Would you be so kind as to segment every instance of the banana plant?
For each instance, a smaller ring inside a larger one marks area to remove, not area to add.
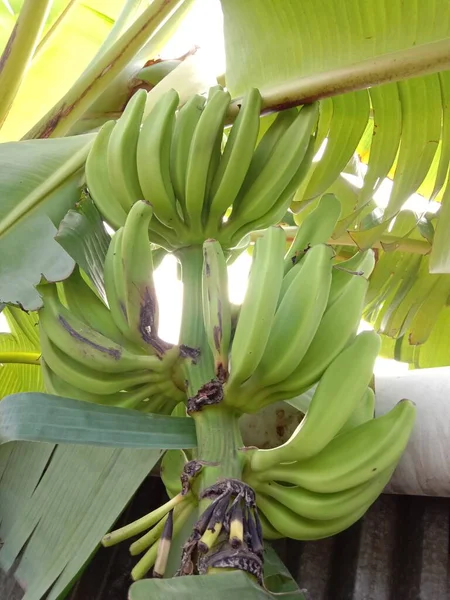
[[[332,0],[221,1],[227,70],[224,76],[207,69],[200,53],[191,52],[166,65],[156,56],[197,8],[193,0],[133,0],[95,1],[5,0],[0,7],[8,32],[0,62],[1,177],[0,245],[7,260],[0,268],[0,298],[14,315],[31,310],[33,350],[19,338],[19,354],[0,353],[5,369],[34,369],[44,382],[17,388],[13,380],[3,387],[0,408],[0,566],[7,571],[18,561],[14,575],[27,588],[26,599],[63,598],[100,542],[107,547],[133,539],[129,548],[136,561],[130,575],[130,598],[241,593],[246,597],[269,598],[272,592],[289,591],[294,599],[302,596],[266,543],[280,537],[308,540],[334,535],[361,518],[390,480],[415,424],[415,405],[404,399],[386,415],[374,418],[373,365],[378,354],[405,356],[418,367],[449,364],[450,356],[441,335],[447,312],[450,247],[445,234],[449,218],[450,31],[446,0],[411,7],[398,0],[375,3],[349,0],[341,11]],[[300,424],[284,444],[268,449],[245,446],[239,419],[307,392],[311,393]],[[158,260],[169,252],[180,264],[183,287],[182,321],[178,344],[170,344],[159,336],[159,309],[153,274]],[[144,478],[159,460],[168,502],[133,522],[114,530],[115,521]],[[228,297],[228,265],[251,243],[252,263],[245,299],[239,308]],[[401,211],[406,200],[417,191],[427,206],[418,214]],[[373,197],[388,177],[393,189],[384,210]],[[365,171],[361,187],[349,186],[346,174]],[[379,332],[357,332],[363,314]],[[429,214],[426,199],[440,204],[436,215]],[[69,46],[74,68],[64,66]]]

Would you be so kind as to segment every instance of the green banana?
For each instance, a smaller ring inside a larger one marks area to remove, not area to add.
[[[257,219],[249,222],[242,226],[239,221],[235,222],[231,221],[224,226],[225,241],[229,240],[229,246],[236,246],[245,235],[249,232],[265,228],[282,221],[288,211],[290,203],[298,188],[310,168],[313,157],[314,143],[314,139],[312,136],[303,160],[294,176],[271,208],[263,215]]]
[[[177,212],[175,195],[170,175],[170,159],[172,132],[174,126],[175,114],[179,101],[178,93],[174,90],[169,90],[164,96],[159,99],[148,116],[144,119],[137,146],[137,168],[140,185],[144,195],[144,199],[152,204],[155,214],[162,224],[179,232],[184,231],[185,227]]]
[[[342,518],[359,512],[363,507],[367,508],[380,495],[392,476],[393,469],[389,468],[384,472],[380,473],[373,479],[357,486],[346,489],[340,492],[330,493],[316,493],[302,488],[282,485],[273,481],[261,484],[255,489],[256,493],[272,498],[290,510],[302,517],[307,519],[325,521]]]
[[[161,464],[160,475],[164,485],[170,497],[176,496],[178,494],[182,491],[180,476],[184,466],[188,461],[185,452],[182,450],[167,450],[162,459]]]
[[[385,415],[372,419],[347,432],[337,436],[318,454],[305,461],[279,465],[253,475],[262,481],[276,481],[294,484],[314,492],[328,493],[337,492],[359,485],[374,478],[381,472],[397,464],[407,444],[414,425],[416,413],[414,404],[407,400],[402,400]]]
[[[363,276],[354,275],[352,280],[340,296],[325,312],[314,337],[303,359],[295,371],[280,386],[284,392],[291,392],[291,397],[308,389],[317,382],[333,359],[343,350],[356,333],[360,322],[364,299],[368,283]]]
[[[252,160],[259,130],[259,122],[261,102],[261,95],[257,89],[251,89],[244,98],[242,106],[229,134],[224,151],[212,183],[211,194],[211,200],[208,212],[206,231],[212,234],[220,228],[223,215],[235,199],[243,183]]]
[[[339,297],[346,287],[352,281],[355,274],[360,275],[368,280],[375,266],[375,256],[373,250],[370,249],[363,252],[357,252],[354,256],[347,260],[335,264],[333,268],[332,279],[328,303],[329,307]]]
[[[170,164],[170,173],[175,195],[181,206],[185,221],[187,218],[185,198],[186,173],[190,148],[193,135],[203,110],[206,100],[205,96],[195,95],[187,101],[185,105],[178,111],[174,127],[171,149]]]
[[[341,212],[341,206],[339,200],[332,194],[325,194],[320,200],[318,206],[308,215],[300,226],[292,243],[286,254],[284,262],[284,272],[285,274],[302,258],[309,247],[319,243],[327,243],[332,234]]]
[[[190,230],[194,235],[200,235],[203,229],[202,218],[203,212],[208,200],[208,179],[212,179],[212,165],[217,163],[220,158],[220,144],[223,133],[224,120],[231,99],[229,93],[217,89],[207,101],[196,126],[190,146],[186,171],[185,196],[186,212]]]
[[[259,363],[266,347],[275,313],[282,277],[282,264],[285,241],[284,231],[278,227],[272,227],[265,232],[263,236],[256,241],[246,296],[241,307],[239,319],[236,328],[230,355],[231,369],[228,385],[230,389],[239,385],[250,377]]]
[[[54,345],[80,363],[90,368],[94,363],[98,370],[110,373],[122,373],[128,371],[137,371],[145,369],[163,371],[167,367],[158,357],[134,354],[107,338],[99,332],[88,326],[69,311],[59,301],[55,285],[41,285],[37,288],[43,299],[44,304],[39,313],[40,322],[45,332]]]
[[[40,328],[40,340],[42,355],[46,363],[55,374],[70,385],[78,388],[83,391],[101,395],[112,394],[122,391],[141,384],[153,382],[160,382],[164,380],[164,374],[147,371],[133,371],[129,373],[111,373],[106,376],[104,372],[87,367],[74,360],[68,355],[63,352],[50,341],[42,326]]]
[[[137,344],[145,348],[149,345],[153,348],[158,334],[158,305],[153,278],[153,257],[148,232],[153,213],[152,207],[148,202],[140,200],[133,205],[127,217],[121,238],[121,245],[119,257],[121,260],[117,268],[121,268],[123,272],[120,279],[123,283],[123,300],[128,326],[129,338]]]
[[[115,324],[109,309],[89,286],[82,276],[80,271],[77,267],[70,277],[63,282],[63,287],[66,303],[69,310],[74,315],[92,328],[97,330],[106,337],[120,345],[130,348],[131,344],[121,331]]]
[[[113,394],[96,394],[82,390],[69,384],[54,373],[46,363],[45,359],[41,359],[41,366],[45,388],[49,393],[63,397],[76,399],[97,404],[106,405],[139,410],[143,409],[147,410],[152,396],[158,389],[153,382],[138,387],[134,390],[130,391],[123,391]],[[173,408],[174,402],[168,404],[166,411],[168,414]]]
[[[295,120],[279,140],[264,168],[241,199],[230,217],[229,224],[239,222],[243,225],[248,222],[253,221],[261,217],[271,208],[295,175],[308,149],[311,134],[316,125],[318,116],[318,104],[312,104],[302,108]]]
[[[228,294],[228,278],[226,261],[220,243],[214,240],[206,240],[203,245],[203,276],[202,280],[203,288],[202,298],[203,304],[203,314],[205,330],[210,348],[214,358],[216,376],[221,382],[226,381],[228,374],[228,358],[231,336],[231,309]]]
[[[233,203],[233,210],[237,210],[242,199],[266,166],[268,161],[272,155],[279,141],[298,116],[298,110],[293,108],[279,112],[273,122],[258,142],[245,178],[238,195]]]
[[[284,537],[301,540],[315,540],[320,539],[334,535],[346,529],[360,518],[366,511],[368,506],[353,513],[348,513],[341,517],[335,519],[319,520],[314,520],[305,518],[285,507],[274,499],[258,494],[256,500],[258,508],[267,519],[273,528],[277,531]]]
[[[126,217],[126,213],[111,183],[109,176],[108,163],[107,159],[109,142],[116,125],[115,121],[108,121],[102,126],[95,139],[86,161],[85,170],[86,180],[89,191],[99,211],[110,226],[116,229],[124,224]]]
[[[111,186],[118,197],[123,208],[127,212],[136,200],[144,198],[139,182],[136,161],[136,153],[141,124],[147,97],[147,91],[140,89],[133,95],[111,133],[108,146],[107,159],[109,177]]]
[[[340,435],[374,418],[375,406],[375,395],[372,388],[368,387],[351,415],[339,432]]]
[[[351,416],[372,378],[374,364],[380,348],[380,337],[370,330],[358,335],[350,346],[341,352],[327,368],[318,385],[305,416],[288,441],[278,447],[267,450],[262,449],[254,452],[251,459],[251,469],[256,472],[266,470],[279,463],[294,461],[302,461],[321,452],[338,433]]]
[[[285,294],[275,314],[269,337],[261,360],[254,374],[262,386],[268,386],[284,381],[294,370],[302,360],[318,328],[326,307],[330,288],[333,250],[328,246],[321,244],[315,246],[308,251],[301,269],[297,270],[297,274]]]
[[[126,294],[121,255],[123,228],[118,229],[111,239],[106,255],[104,267],[104,276],[105,288],[109,310],[115,325],[121,331],[122,335],[129,339],[129,332],[125,300]]]

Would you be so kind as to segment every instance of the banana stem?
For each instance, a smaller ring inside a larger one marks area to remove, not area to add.
[[[177,253],[182,269],[183,296],[182,319],[180,337],[180,343],[199,350],[200,354],[195,363],[186,360],[185,373],[188,382],[188,394],[193,397],[203,385],[215,377],[214,364],[204,327],[202,296],[203,251],[201,246],[190,246],[182,249]]]
[[[41,354],[38,352],[0,352],[0,363],[5,364],[26,364],[35,365],[39,366]]]

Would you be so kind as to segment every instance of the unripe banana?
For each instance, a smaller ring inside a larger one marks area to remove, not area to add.
[[[111,133],[108,146],[107,159],[110,183],[126,213],[138,199],[144,198],[139,182],[136,161],[137,146],[147,95],[146,91],[141,89],[133,95]]]
[[[325,312],[314,337],[303,359],[295,371],[279,386],[281,391],[288,394],[285,398],[293,397],[308,389],[318,381],[331,361],[344,349],[356,333],[359,325],[368,283],[364,277],[355,275],[341,295]]]
[[[214,165],[217,166],[220,159],[220,147],[226,113],[231,99],[229,93],[217,89],[208,100],[197,123],[190,146],[186,174],[185,201],[187,218],[191,232],[195,235],[200,235],[203,229],[202,216],[207,207],[208,189],[208,180],[213,178]]]
[[[293,487],[279,484],[273,481],[261,484],[256,488],[257,495],[261,492],[264,496],[272,498],[301,517],[308,519],[323,521],[342,518],[348,515],[356,514],[373,503],[382,492],[392,476],[393,469],[389,468],[373,479],[360,485],[346,489],[342,491],[333,493],[322,493],[312,492],[297,486]]]
[[[300,226],[294,239],[285,257],[284,266],[284,270],[285,274],[302,258],[309,247],[321,243],[327,243],[332,234],[340,215],[341,207],[339,200],[332,194],[325,194],[320,200],[318,206],[308,215]]]
[[[341,491],[361,484],[372,479],[390,467],[395,467],[406,446],[414,425],[416,413],[414,404],[407,400],[402,400],[385,415],[370,420],[347,432],[337,436],[318,454],[305,461],[279,465],[256,474],[258,479],[265,481],[271,480],[290,483],[315,492],[329,493]]]
[[[368,280],[375,266],[375,258],[373,250],[369,249],[363,252],[357,252],[354,256],[347,260],[334,265],[332,276],[332,280],[328,303],[329,307],[338,298],[345,289],[347,285],[351,283],[355,275],[360,275]]]
[[[164,96],[160,98],[144,121],[140,134],[137,147],[137,167],[140,185],[146,200],[152,204],[156,216],[163,224],[178,231],[184,231],[184,226],[177,212],[175,195],[170,175],[170,158],[172,134],[175,118],[175,114],[179,101],[178,93],[174,90],[169,90]]]
[[[205,330],[210,348],[214,358],[216,377],[222,382],[226,381],[228,374],[228,358],[231,336],[231,309],[228,294],[228,278],[226,261],[220,243],[214,240],[206,240],[203,245],[203,276],[202,280],[203,288],[202,298],[203,302],[203,314]]]
[[[41,285],[38,289],[45,303],[39,312],[40,323],[48,337],[58,348],[78,362],[89,367],[96,366],[98,370],[110,373],[122,373],[128,371],[137,371],[145,369],[160,371],[164,370],[165,366],[161,360],[154,356],[149,356],[133,354],[121,346],[113,342],[97,331],[87,325],[67,310],[61,303],[58,298],[55,286],[51,285]]]
[[[153,277],[153,257],[148,232],[153,213],[152,207],[148,202],[140,200],[133,205],[127,217],[123,230],[120,252],[121,263],[118,268],[122,268],[123,272],[122,278],[124,291],[124,304],[130,339],[146,349],[149,345],[153,348],[158,336],[158,305]]]
[[[272,207],[291,181],[301,164],[309,145],[311,134],[316,125],[318,116],[318,104],[312,104],[302,108],[295,120],[280,139],[275,147],[264,168],[240,200],[229,221],[230,225],[237,222],[244,224],[259,218],[265,214]]]
[[[49,339],[42,326],[40,328],[40,340],[42,355],[50,369],[61,379],[70,385],[76,387],[85,392],[102,395],[111,395],[130,388],[143,384],[153,382],[160,382],[164,380],[164,374],[147,371],[135,371],[128,373],[109,373],[107,376],[104,372],[95,370],[95,368],[89,368],[77,362],[54,345]]]
[[[375,395],[372,388],[368,387],[350,417],[338,433],[342,434],[374,418],[375,408]]]
[[[210,205],[208,210],[207,231],[213,233],[220,228],[222,217],[236,197],[244,181],[251,163],[258,135],[261,103],[261,95],[257,89],[251,89],[244,98],[242,106],[229,134],[223,154],[212,184]]]
[[[99,211],[110,226],[116,229],[124,224],[126,217],[126,213],[110,181],[107,158],[108,154],[108,147],[111,136],[116,125],[115,121],[108,121],[102,126],[95,139],[86,161],[85,171],[87,184],[90,193]]]
[[[231,362],[231,371],[228,383],[229,387],[238,386],[251,376],[259,363],[264,352],[270,333],[277,304],[282,277],[282,265],[285,241],[285,235],[283,229],[276,227],[272,227],[265,232],[263,236],[256,241],[246,295],[240,311],[240,315],[233,341],[230,358]]]
[[[258,508],[267,519],[273,528],[285,537],[301,540],[313,540],[320,539],[334,535],[346,529],[360,518],[366,511],[368,507],[365,507],[354,513],[348,513],[342,517],[334,519],[322,520],[313,520],[302,517],[298,514],[290,510],[275,500],[259,494],[256,500]]]
[[[306,353],[319,325],[326,307],[330,288],[333,250],[328,246],[321,244],[309,249],[303,265],[287,290],[276,312],[264,353],[254,375],[263,386],[273,385],[285,380],[299,364]]]
[[[170,166],[171,177],[175,194],[182,208],[185,221],[187,217],[185,199],[186,174],[190,148],[193,135],[203,110],[206,100],[205,96],[195,95],[187,101],[185,105],[178,111],[174,127],[171,149]]]
[[[258,450],[253,453],[251,460],[251,470],[256,471],[263,471],[279,463],[304,460],[320,453],[337,434],[351,416],[367,387],[373,375],[373,367],[380,348],[380,338],[374,331],[367,331],[358,335],[350,346],[341,352],[329,366],[319,382],[305,416],[288,441],[279,447],[268,450]]]

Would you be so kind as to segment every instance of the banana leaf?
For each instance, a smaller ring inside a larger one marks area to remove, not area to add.
[[[246,1],[222,0],[226,49],[226,84],[234,96],[240,96],[251,87],[259,87],[267,97],[279,99],[282,106],[285,89],[304,91],[306,101],[322,98],[316,151],[327,138],[325,150],[296,195],[296,202],[307,202],[323,192],[342,171],[346,162],[356,150],[369,167],[353,215],[347,215],[345,225],[352,230],[352,236],[364,249],[378,241],[409,196],[417,191],[434,200],[442,200],[448,181],[450,146],[448,131],[450,125],[449,104],[449,71],[414,77],[414,65],[406,72],[399,53],[415,49],[415,57],[424,58],[436,42],[450,39],[450,4],[445,0],[433,0],[429,3],[405,3],[401,0],[384,0],[370,4],[362,0],[349,0],[342,5],[331,0],[297,2],[293,0]],[[450,273],[450,256],[446,235],[450,214],[445,205],[437,221],[435,243],[432,255],[433,272]],[[386,176],[393,178],[392,193],[381,217],[362,220],[361,211]],[[400,81],[387,84],[381,72],[379,82],[371,78],[369,91],[363,77],[369,76],[380,56],[386,64]],[[327,84],[341,80],[348,82],[350,89],[362,89],[339,95]],[[307,97],[306,89],[315,90]]]

